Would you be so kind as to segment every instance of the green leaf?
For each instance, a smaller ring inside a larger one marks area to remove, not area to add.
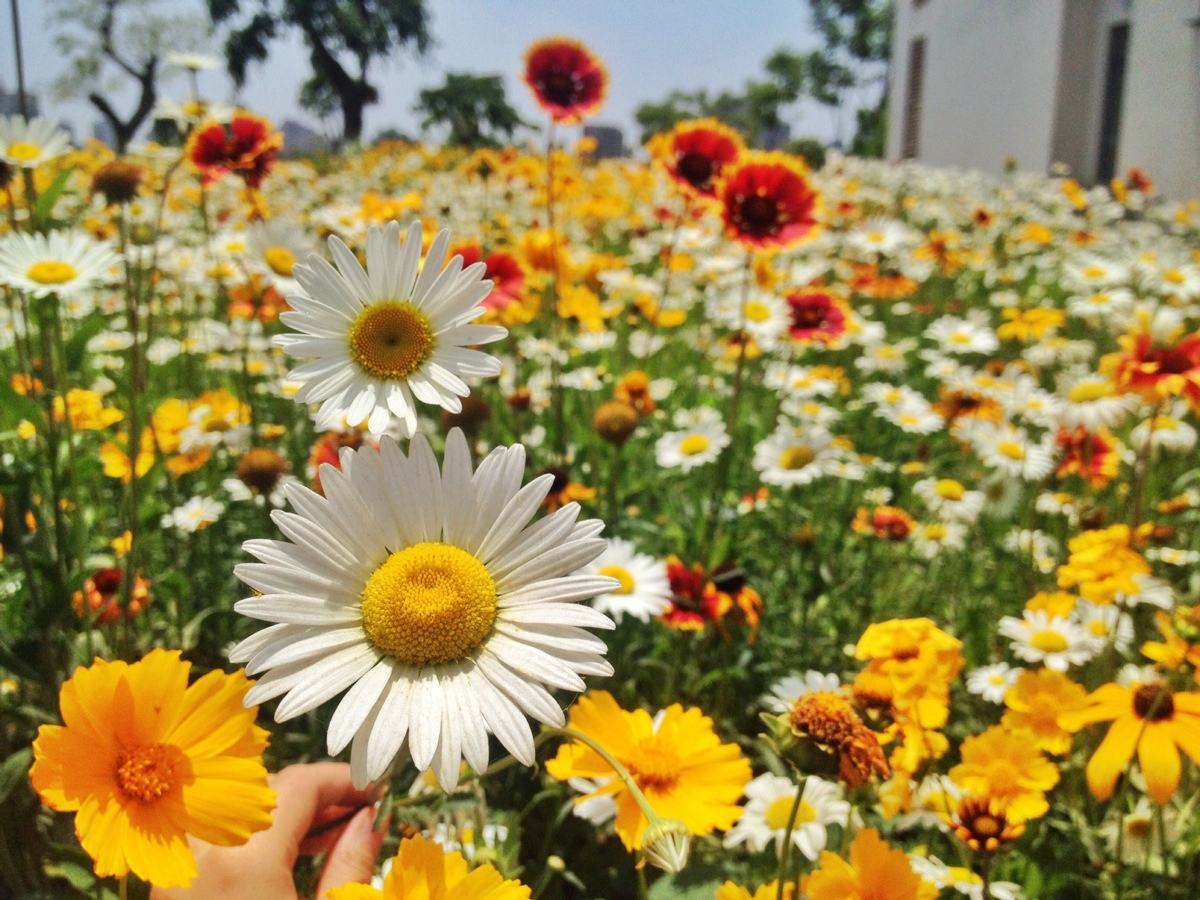
[[[44,224],[48,219],[57,201],[62,194],[74,169],[70,168],[60,173],[48,189],[39,196],[34,212],[35,221],[40,224]]]
[[[23,419],[29,420],[40,428],[42,421],[42,410],[34,400],[17,392],[12,386],[9,378],[2,378],[0,382],[0,423],[7,425],[14,425]]]
[[[64,353],[64,362],[68,371],[76,372],[81,368],[87,343],[93,337],[101,332],[107,326],[107,317],[99,312],[93,312],[78,325],[69,339],[65,342]]]
[[[19,783],[26,778],[33,761],[32,748],[26,747],[11,754],[0,766],[0,804],[4,803]]]

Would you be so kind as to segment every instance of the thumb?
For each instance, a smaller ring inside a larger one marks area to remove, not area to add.
[[[388,823],[384,822],[378,831],[371,831],[376,807],[368,806],[362,809],[347,823],[337,841],[329,853],[319,882],[316,897],[325,898],[328,891],[348,883],[368,883],[374,875],[377,855],[387,831]]]

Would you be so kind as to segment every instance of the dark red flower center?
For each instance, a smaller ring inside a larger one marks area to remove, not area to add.
[[[566,107],[573,105],[580,97],[582,90],[581,81],[575,73],[564,71],[557,70],[544,73],[538,80],[538,91],[547,101],[555,105]]]
[[[1141,719],[1151,721],[1159,721],[1170,719],[1174,713],[1174,706],[1172,693],[1166,686],[1160,683],[1152,683],[1139,686],[1135,691],[1133,697],[1133,705],[1135,714]]]
[[[740,230],[751,235],[773,235],[779,231],[783,223],[782,211],[777,200],[764,195],[754,194],[743,199],[735,210],[734,219]]]
[[[1169,375],[1175,375],[1187,373],[1196,367],[1196,361],[1192,359],[1190,355],[1177,348],[1151,349],[1146,355],[1146,360],[1156,365],[1158,374]]]
[[[681,155],[677,162],[677,170],[680,176],[695,187],[705,187],[713,177],[716,167],[713,159],[701,153],[690,151]]]

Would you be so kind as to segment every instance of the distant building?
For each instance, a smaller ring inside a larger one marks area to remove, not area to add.
[[[596,148],[593,156],[598,159],[614,158],[626,155],[622,130],[616,126],[596,125],[584,126],[583,132],[584,136],[592,138],[596,141]]]
[[[305,125],[293,120],[288,119],[283,121],[280,130],[284,137],[283,155],[292,156],[327,152],[332,148],[329,139]]]
[[[0,115],[17,115],[21,113],[19,92],[15,91],[10,92],[0,83]],[[37,96],[26,92],[27,111],[29,116],[37,116],[40,111],[40,105]]]
[[[1195,0],[897,0],[892,53],[888,154],[891,159],[913,158],[932,164],[965,166],[998,173],[1010,159],[1025,169],[1047,170],[1054,162],[1066,163],[1082,182],[1103,182],[1135,165],[1145,169],[1165,195],[1178,198],[1200,196],[1200,8]]]

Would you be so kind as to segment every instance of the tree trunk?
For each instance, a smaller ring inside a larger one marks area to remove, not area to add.
[[[339,93],[343,116],[343,132],[342,139],[343,143],[356,143],[360,141],[364,124],[364,111],[366,103],[366,97],[363,92],[357,89]]]

